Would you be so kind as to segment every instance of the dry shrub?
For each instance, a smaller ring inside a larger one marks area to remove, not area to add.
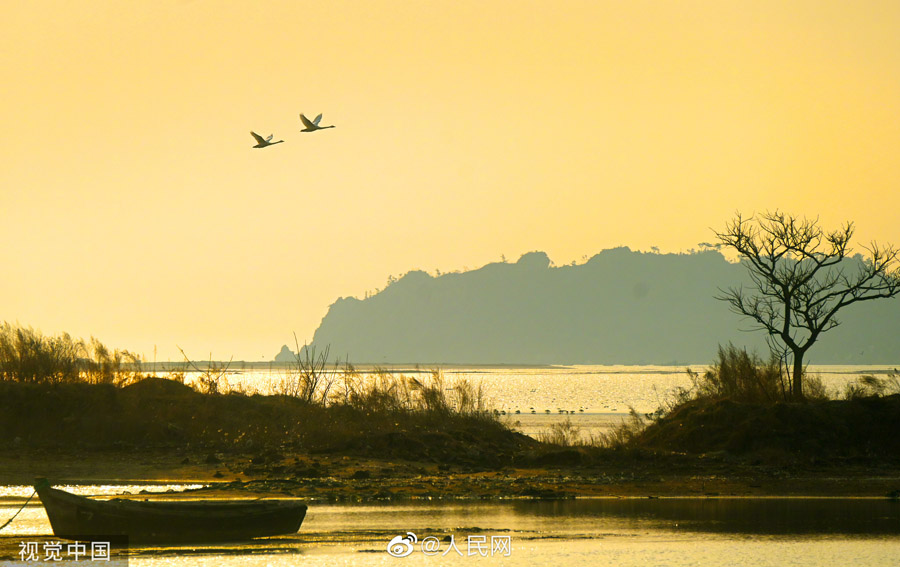
[[[616,427],[605,433],[601,433],[594,438],[592,435],[591,444],[595,446],[618,449],[629,447],[640,435],[646,428],[648,424],[647,420],[643,417],[633,408],[629,408],[629,417],[625,419]]]
[[[321,352],[317,352],[316,347],[304,344],[302,348],[294,334],[297,351],[286,375],[276,387],[276,393],[298,398],[310,404],[327,405],[332,389],[341,373],[338,362],[330,363],[330,346],[326,346]]]
[[[717,359],[709,369],[700,377],[688,370],[694,384],[695,398],[725,399],[753,403],[769,403],[786,399],[790,392],[778,357],[773,356],[766,362],[754,353],[749,353],[744,349],[730,344],[725,347],[719,346]]]
[[[538,433],[537,438],[541,443],[556,445],[562,447],[570,447],[584,444],[581,434],[581,429],[572,423],[568,417],[563,421],[553,424],[547,429]]]

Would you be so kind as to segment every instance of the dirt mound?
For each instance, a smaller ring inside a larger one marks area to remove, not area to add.
[[[232,394],[204,395],[178,382],[159,378],[147,378],[124,388],[85,384],[38,385],[0,382],[0,447],[44,449],[70,447],[102,450],[119,448],[201,450],[206,452],[259,453],[269,450],[287,450],[299,453],[345,453],[366,456],[444,462],[504,464],[512,461],[520,446],[535,442],[514,432],[499,422],[482,415],[381,410],[340,405],[326,407],[290,397]]]
[[[451,427],[440,431],[436,430],[376,431],[370,434],[349,439],[346,444],[335,448],[340,451],[370,457],[384,457],[419,461],[494,466],[506,465],[512,463],[516,455],[524,449],[536,445],[536,441],[519,433],[502,428],[487,426],[481,435],[473,434],[471,430]]]
[[[726,452],[737,455],[776,453],[827,458],[840,457],[900,457],[900,410],[900,395],[790,404],[785,403],[770,405],[738,403],[728,400],[710,401],[698,400],[685,404],[649,427],[636,439],[636,446],[655,450],[692,453]]]
[[[174,380],[156,377],[147,377],[137,382],[124,387],[121,391],[125,394],[131,395],[161,397],[184,397],[198,394],[192,388],[184,384]]]

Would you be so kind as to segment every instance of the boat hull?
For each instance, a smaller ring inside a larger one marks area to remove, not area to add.
[[[37,491],[43,503],[55,535],[60,538],[79,540],[126,539],[129,543],[142,541],[175,542],[234,541],[296,533],[302,524],[307,508],[302,502],[287,500],[187,501],[140,501],[117,499],[103,501],[90,499],[46,486],[37,486]]]

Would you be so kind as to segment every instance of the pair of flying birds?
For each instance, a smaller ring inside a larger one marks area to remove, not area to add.
[[[334,128],[334,125],[324,126],[320,126],[319,124],[322,118],[321,112],[315,119],[310,120],[301,113],[300,118],[304,126],[303,132],[312,132],[318,130],[329,128]],[[268,146],[283,142],[283,140],[271,141],[275,135],[271,133],[268,137],[264,138],[251,130],[251,134],[258,143],[253,148],[264,148]]]

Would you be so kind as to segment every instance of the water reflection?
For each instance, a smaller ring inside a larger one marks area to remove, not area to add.
[[[817,498],[665,498],[661,499],[600,499],[528,502],[514,502],[513,509],[521,515],[588,520],[592,524],[606,520],[612,525],[630,524],[632,528],[743,534],[778,535],[837,534],[900,535],[900,501],[885,499]]]
[[[243,543],[207,545],[132,547],[127,553],[133,567],[193,567],[197,565],[294,567],[302,562],[305,567],[342,565],[369,566],[390,564],[429,565],[468,565],[478,561],[501,565],[615,565],[619,567],[722,565],[865,565],[896,567],[900,551],[900,502],[883,499],[817,499],[795,498],[749,499],[592,499],[557,501],[466,501],[375,503],[363,505],[313,503],[298,534]],[[444,542],[452,535],[461,544],[470,536],[509,536],[512,550],[509,557],[471,557],[463,546],[464,555],[428,557],[418,547],[412,555],[401,560],[386,555],[386,545],[394,536],[412,531],[421,538],[432,536]],[[51,540],[51,530],[41,504],[31,503],[0,536],[0,562],[14,558],[20,538]],[[0,506],[0,517],[9,517],[21,504]]]
[[[450,534],[463,526],[494,533],[516,533],[525,538],[559,537],[576,538],[650,531],[661,533],[707,533],[773,535],[839,535],[900,536],[900,501],[885,499],[844,498],[701,498],[619,499],[612,498],[547,501],[513,500],[494,502],[471,501],[376,503],[366,505],[312,504],[298,537],[322,542],[373,541],[395,533],[435,531]],[[52,533],[42,506],[35,498],[4,531],[4,535]],[[0,517],[11,517],[25,499],[0,503]],[[84,492],[96,494],[106,492],[95,487]]]

